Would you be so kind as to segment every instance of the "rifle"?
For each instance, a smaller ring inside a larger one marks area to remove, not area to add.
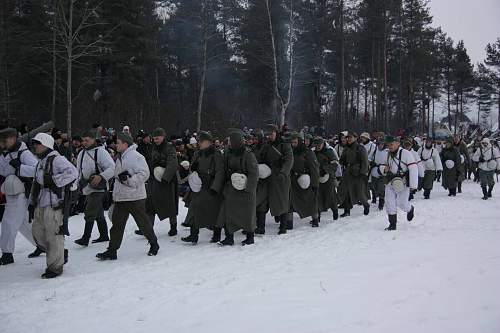
[[[63,216],[63,223],[60,228],[58,234],[61,235],[70,236],[68,225],[69,215],[70,217],[71,210],[73,203],[73,191],[71,191],[71,187],[73,186],[73,183],[69,184],[64,187],[64,196],[62,204]]]
[[[50,121],[45,123],[44,123],[40,126],[25,134],[18,138],[20,139],[18,140],[28,143],[36,134],[41,133],[45,133],[52,130],[54,127],[54,122]]]

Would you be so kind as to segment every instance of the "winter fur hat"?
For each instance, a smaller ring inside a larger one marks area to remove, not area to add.
[[[85,137],[91,138],[94,139],[97,137],[97,131],[94,129],[86,131],[82,134],[82,138]]]
[[[322,137],[318,136],[316,136],[312,141],[312,142],[314,145],[318,145],[324,143],[324,139]]]
[[[128,144],[130,146],[134,144],[134,140],[133,139],[130,135],[130,134],[123,132],[117,134],[117,140],[119,140],[123,142]]]
[[[268,124],[264,126],[264,130],[263,128],[265,134],[269,134],[273,132],[279,133],[279,129],[277,125],[272,124]]]
[[[241,146],[243,144],[244,140],[244,133],[242,130],[238,129],[230,129],[229,133],[229,137],[232,148],[237,148]]]
[[[399,142],[399,139],[398,138],[394,136],[389,135],[385,137],[385,143],[388,144],[390,143]]]
[[[34,142],[36,142],[50,149],[53,149],[54,147],[54,138],[50,135],[46,133],[39,133],[31,140]]]
[[[365,139],[370,140],[370,134],[366,132],[363,132],[360,136],[360,138],[367,138]]]

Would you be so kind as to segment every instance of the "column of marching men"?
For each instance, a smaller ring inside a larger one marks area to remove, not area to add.
[[[180,239],[184,242],[198,244],[200,229],[207,228],[213,233],[210,242],[225,246],[234,245],[235,232],[242,231],[245,235],[242,245],[253,245],[255,235],[264,235],[266,231],[266,217],[269,213],[279,225],[278,235],[285,234],[294,228],[294,213],[302,219],[309,219],[312,227],[319,227],[322,215],[331,213],[333,220],[349,217],[355,206],[360,205],[364,215],[370,215],[371,203],[381,210],[386,209],[389,225],[385,230],[397,230],[397,210],[404,212],[408,221],[414,220],[415,208],[411,202],[417,192],[422,190],[424,199],[430,199],[435,182],[440,182],[451,198],[462,192],[462,181],[472,178],[481,185],[484,200],[491,198],[495,180],[500,168],[500,154],[498,143],[487,138],[478,138],[467,145],[458,135],[438,143],[430,137],[399,138],[388,135],[372,136],[368,133],[341,132],[335,142],[297,132],[284,132],[274,125],[266,125],[262,130],[244,131],[231,128],[222,142],[204,130],[182,144],[170,141],[164,128],[156,128],[151,135],[141,132],[134,141],[128,127],[116,134],[112,142],[103,140],[94,128],[74,138],[70,148],[56,135],[37,133],[28,144],[21,141],[16,130],[9,127],[0,131],[0,163],[1,191],[6,199],[1,226],[0,245],[2,253],[0,265],[13,264],[16,236],[19,231],[35,248],[30,259],[46,254],[46,268],[42,278],[53,278],[61,275],[68,258],[63,239],[68,235],[68,217],[82,211],[85,223],[83,234],[75,243],[85,248],[93,243],[109,242],[107,250],[95,256],[100,260],[116,260],[130,215],[139,227],[134,233],[145,237],[149,243],[148,256],[156,256],[160,248],[153,226],[156,218],[170,221],[169,236],[176,236],[180,199],[189,210],[182,225],[189,228],[189,233]],[[94,222],[99,230],[99,237],[91,240]],[[108,232],[105,210],[112,225]]]

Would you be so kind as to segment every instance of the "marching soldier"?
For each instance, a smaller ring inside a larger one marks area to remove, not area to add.
[[[424,169],[420,156],[416,150],[414,150],[414,145],[413,141],[409,140],[405,140],[403,144],[403,148],[409,151],[413,156],[418,169],[418,187],[419,189],[421,185],[423,180],[424,174]],[[417,191],[417,189],[413,190],[411,190],[410,193],[409,199],[410,201],[414,199],[414,195]]]
[[[17,140],[17,130],[12,128],[6,128],[0,132],[0,145],[3,151],[0,155],[0,175],[3,179],[2,192],[6,197],[6,204],[1,224],[0,247],[2,251],[2,256],[0,259],[0,265],[5,265],[14,263],[13,253],[15,248],[15,242],[18,231],[32,244],[36,246],[35,242],[33,238],[31,225],[28,222],[28,198],[37,163],[38,162],[34,155],[29,151],[25,143]],[[43,251],[39,247],[28,257],[35,257],[40,255]]]
[[[277,125],[267,125],[265,129],[265,134],[267,141],[262,149],[263,158],[262,162],[268,166],[271,170],[271,174],[268,181],[268,201],[271,215],[278,219],[280,224],[279,230],[279,234],[286,234],[287,230],[287,215],[290,205],[290,172],[293,165],[293,153],[290,143],[285,142],[279,133]]]
[[[375,151],[376,151],[377,147],[375,143],[371,141],[370,137],[370,133],[365,132],[360,135],[360,142],[363,146],[364,147],[367,154],[368,162],[371,165],[373,161]],[[371,184],[371,178],[369,173],[366,179],[367,183],[368,197],[370,196],[370,190],[372,194],[372,203],[376,203],[376,197],[374,193],[373,186],[372,182]]]
[[[460,176],[460,167],[461,159],[459,151],[454,147],[452,138],[449,138],[446,142],[441,152],[441,158],[443,165],[444,163],[442,184],[444,188],[448,190],[449,192],[448,196],[452,196],[455,197],[457,193],[457,187],[459,180]]]
[[[291,172],[291,189],[290,193],[291,209],[288,215],[287,224],[287,229],[293,229],[293,212],[297,212],[301,219],[308,217],[312,217],[312,227],[319,227],[317,196],[319,184],[319,165],[314,152],[306,147],[299,133],[292,133],[290,137],[293,151],[294,160]]]
[[[315,154],[319,164],[319,173],[318,204],[318,208],[319,212],[318,217],[318,221],[320,221],[321,213],[331,209],[333,216],[333,220],[337,220],[339,216],[338,211],[338,206],[337,193],[336,189],[337,185],[336,172],[339,167],[339,159],[334,149],[328,149],[323,138],[317,136],[313,141]]]
[[[84,213],[85,219],[85,227],[83,235],[80,239],[74,241],[75,243],[82,246],[88,246],[95,220],[101,236],[91,242],[96,243],[109,241],[107,222],[104,215],[104,209],[103,205],[108,185],[108,181],[113,178],[114,172],[115,164],[111,156],[104,147],[96,144],[96,134],[92,131],[88,131],[82,135],[84,149],[80,151],[77,157],[77,168],[79,172],[79,185],[86,198],[86,204]]]
[[[373,159],[370,164],[370,174],[373,193],[375,200],[378,198],[378,209],[381,210],[384,208],[385,202],[385,183],[384,170],[387,163],[388,151],[385,142],[385,138],[380,137],[377,142],[377,147],[374,153]]]
[[[494,179],[494,174],[500,170],[500,152],[497,147],[493,147],[489,139],[484,137],[481,142],[481,146],[475,150],[472,160],[478,163],[479,174],[480,184],[482,189],[483,195],[483,200],[487,200],[487,199],[492,197],[492,193],[495,182]]]
[[[177,226],[178,204],[179,195],[178,194],[178,181],[177,177],[178,163],[176,151],[173,145],[166,140],[166,131],[162,128],[157,128],[152,133],[154,143],[151,153],[151,160],[149,165],[151,174],[148,184],[150,188],[149,206],[151,210],[148,212],[151,224],[154,224],[155,215],[157,215],[161,221],[169,217],[170,225],[169,237],[177,235]]]
[[[64,240],[65,234],[64,225],[65,213],[70,213],[68,208],[69,192],[65,189],[77,180],[78,176],[78,172],[75,166],[71,162],[54,150],[54,139],[50,135],[43,133],[39,133],[32,140],[35,152],[39,160],[35,172],[33,186],[30,199],[31,205],[35,206],[34,215],[34,220],[32,228],[35,241],[42,250],[46,252],[46,259],[47,267],[44,274],[42,274],[42,278],[46,279],[55,278],[63,273],[63,266],[67,259],[67,253],[64,247]]]
[[[424,177],[422,183],[422,187],[424,191],[424,199],[430,199],[430,194],[433,188],[433,183],[437,176],[437,173],[441,173],[443,169],[441,160],[440,156],[438,152],[433,146],[433,141],[431,137],[427,137],[425,141],[425,145],[421,147],[418,153],[422,162],[424,169]]]
[[[265,229],[266,215],[269,210],[268,192],[269,184],[269,177],[272,172],[268,165],[265,164],[265,156],[263,153],[265,145],[264,144],[264,135],[262,130],[254,130],[254,143],[251,147],[254,153],[258,163],[259,177],[256,193],[256,227],[255,234],[261,235],[265,234]]]
[[[370,206],[368,202],[367,189],[367,183],[366,178],[368,177],[369,167],[367,155],[366,151],[363,146],[357,143],[357,135],[350,131],[347,136],[347,144],[344,148],[340,161],[341,165],[344,167],[343,178],[343,182],[345,185],[345,196],[343,204],[344,208],[344,212],[340,217],[345,217],[350,216],[350,211],[354,205],[360,203],[364,208],[364,215],[369,215]]]
[[[117,260],[117,252],[121,245],[127,221],[130,215],[131,215],[149,242],[150,246],[148,256],[156,256],[159,250],[159,246],[157,240],[153,227],[149,220],[146,210],[145,203],[147,197],[145,184],[150,175],[149,168],[143,155],[136,151],[137,146],[134,143],[132,138],[128,133],[122,132],[117,135],[117,142],[116,146],[119,154],[115,165],[114,176],[116,180],[113,192],[113,198],[114,204],[109,213],[112,224],[110,231],[110,240],[108,248],[105,252],[99,253],[95,256],[100,260]]]
[[[418,168],[412,153],[401,147],[399,142],[395,137],[389,136],[385,138],[389,152],[387,162],[385,169],[386,180],[387,184],[385,188],[385,204],[390,226],[385,230],[396,230],[397,226],[397,212],[398,208],[407,213],[407,220],[412,221],[414,217],[414,208],[409,201],[409,195],[411,190],[416,190],[418,186]]]
[[[216,224],[222,200],[222,192],[225,180],[224,169],[224,161],[222,153],[213,146],[212,137],[208,132],[200,132],[198,136],[199,150],[195,152],[191,166],[192,173],[189,178],[198,177],[201,182],[201,187],[197,188],[193,185],[189,194],[189,207],[186,221],[190,228],[190,236],[182,238],[182,241],[194,244],[198,243],[199,228],[206,228],[213,229],[213,236],[210,242],[215,243],[219,242],[221,237],[221,229]]]
[[[244,133],[240,130],[231,130],[229,137],[229,147],[224,154],[224,164],[225,168],[224,173],[226,177],[223,192],[224,197],[220,211],[217,224],[218,227],[223,227],[225,232],[225,239],[218,243],[222,246],[229,246],[234,245],[234,233],[242,228],[246,235],[246,239],[242,243],[242,245],[250,245],[254,243],[254,232],[256,225],[255,221],[256,205],[256,193],[258,178],[258,170],[257,161],[254,154],[244,145]]]
[[[466,143],[465,143],[459,135],[455,135],[453,140],[453,144],[454,146],[458,151],[460,155],[460,159],[459,172],[460,172],[459,177],[457,184],[458,193],[462,193],[462,183],[463,181],[466,177],[466,171],[467,167],[469,164],[470,159]]]

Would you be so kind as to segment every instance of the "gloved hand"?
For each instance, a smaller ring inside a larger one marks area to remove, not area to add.
[[[19,158],[15,158],[17,159],[12,159],[9,163],[13,168],[17,170],[18,169],[20,168],[21,164],[21,162]]]
[[[119,181],[122,182],[122,183],[127,181],[130,176],[130,175],[128,171],[123,171],[125,172],[120,173],[118,176]]]

